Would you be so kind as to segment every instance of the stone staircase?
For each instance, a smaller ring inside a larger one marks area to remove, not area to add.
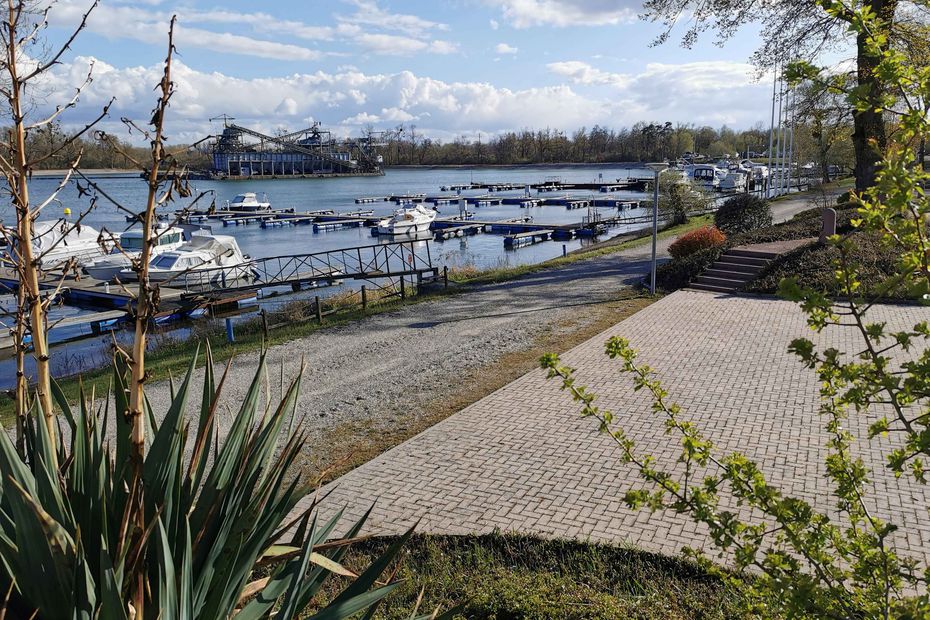
[[[690,288],[701,290],[724,293],[731,293],[739,291],[747,283],[755,279],[758,275],[772,260],[778,256],[780,252],[743,248],[734,248],[727,251],[709,268],[691,283]]]

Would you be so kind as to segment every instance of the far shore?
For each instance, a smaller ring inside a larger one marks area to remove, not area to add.
[[[93,168],[91,169],[80,169],[80,172],[87,176],[120,176],[131,175],[136,176],[142,171],[134,168],[119,169],[117,168]],[[46,170],[33,170],[32,177],[63,177],[68,173],[68,169],[48,169]]]
[[[645,165],[640,162],[613,162],[591,163],[568,162],[554,163],[491,164],[424,164],[392,165],[383,167],[386,171],[393,170],[421,169],[425,170],[434,169],[438,170],[475,169],[500,169],[504,170],[530,167],[535,168],[593,168],[604,169],[615,168],[639,168]],[[133,168],[93,168],[80,170],[86,176],[134,176],[139,174],[141,170]],[[67,174],[68,169],[33,170],[33,177],[38,178],[63,177]]]

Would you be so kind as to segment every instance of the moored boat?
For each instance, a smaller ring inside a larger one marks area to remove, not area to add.
[[[377,228],[378,234],[392,235],[409,234],[428,231],[436,216],[436,211],[417,204],[416,206],[396,210],[392,217],[379,221]]]
[[[72,260],[78,265],[98,257],[104,256],[110,249],[97,230],[89,226],[73,223],[65,219],[36,222],[33,227],[33,256],[38,259],[39,267],[44,270],[60,267]],[[113,235],[114,240],[119,235]]]
[[[258,201],[256,193],[252,192],[245,192],[234,197],[231,201],[227,201],[224,210],[240,212],[260,212],[271,211],[271,204],[267,199],[267,195],[263,195],[262,201]]]
[[[193,234],[191,239],[180,247],[163,253],[155,257],[149,264],[149,277],[151,281],[186,286],[210,286],[221,285],[254,277],[252,271],[253,261],[242,253],[234,237],[221,235]],[[128,275],[133,270],[121,270],[120,275]]]
[[[83,265],[84,270],[89,276],[102,281],[110,281],[117,277],[122,281],[135,280],[135,273],[130,269],[133,259],[140,257],[143,247],[143,232],[140,228],[124,232],[120,238],[119,248],[114,248],[109,255],[95,259]],[[184,242],[184,230],[176,227],[161,227],[156,230],[156,243],[151,247],[152,257],[176,249],[182,246]],[[130,273],[122,273],[127,269]]]

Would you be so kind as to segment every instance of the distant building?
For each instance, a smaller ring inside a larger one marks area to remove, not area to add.
[[[319,123],[314,123],[311,127],[294,132],[271,136],[230,122],[229,117],[224,117],[224,126],[222,132],[212,144],[213,174],[223,178],[278,177],[382,174],[382,156],[377,152],[380,145],[373,135],[366,138],[356,139],[334,139],[330,131],[322,129]]]

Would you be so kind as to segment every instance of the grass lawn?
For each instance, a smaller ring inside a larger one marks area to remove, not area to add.
[[[549,541],[525,536],[494,534],[482,536],[414,536],[407,544],[397,565],[397,577],[404,582],[380,607],[374,618],[408,619],[422,589],[424,598],[418,613],[430,613],[436,608],[447,610],[462,605],[460,618],[509,620],[526,619],[553,620],[572,619],[599,620],[636,618],[645,620],[706,619],[755,617],[744,611],[740,594],[694,565],[681,560],[621,547],[561,540]],[[343,563],[357,570],[369,564],[394,540],[389,538],[370,540],[352,549]],[[335,593],[340,581],[328,583],[327,597]]]

